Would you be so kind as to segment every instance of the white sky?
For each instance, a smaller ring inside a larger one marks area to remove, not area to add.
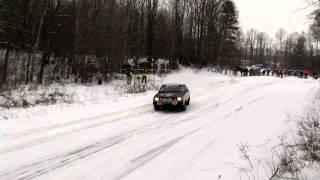
[[[307,31],[310,24],[312,22],[308,16],[311,12],[311,8],[303,10],[298,10],[308,6],[307,0],[234,0],[237,6],[239,12],[240,20],[240,24],[244,32],[250,28],[254,28],[261,32],[265,32],[269,34],[269,36],[274,37],[276,32],[279,28],[283,28],[289,33],[296,31]]]

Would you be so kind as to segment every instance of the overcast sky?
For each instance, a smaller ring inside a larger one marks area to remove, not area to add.
[[[311,21],[308,16],[312,10],[310,8],[305,10],[298,10],[308,6],[306,2],[308,0],[233,0],[236,4],[239,11],[241,28],[245,31],[251,28],[254,28],[262,32],[266,32],[272,37],[274,37],[277,30],[281,27],[285,29],[288,33],[296,31],[307,31]]]

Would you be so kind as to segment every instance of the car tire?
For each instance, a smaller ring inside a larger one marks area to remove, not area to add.
[[[156,111],[160,111],[160,107],[156,105],[154,105],[154,110]]]
[[[189,107],[190,103],[190,97],[186,103],[186,105],[188,105]]]
[[[187,108],[187,104],[185,103],[181,105],[181,111],[186,111]]]

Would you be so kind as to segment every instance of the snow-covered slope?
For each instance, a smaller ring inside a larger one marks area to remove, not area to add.
[[[158,180],[177,179],[181,180],[196,179],[202,180],[222,179],[231,180],[255,176],[259,179],[266,179],[271,175],[267,163],[272,161],[272,147],[280,142],[279,137],[290,130],[293,126],[288,120],[288,116],[301,116],[310,105],[319,87],[318,81],[293,78],[280,79],[273,77],[249,77],[245,78],[226,76],[204,71],[196,72],[189,69],[165,77],[164,82],[173,83],[177,82],[187,84],[191,92],[191,103],[186,112],[154,112],[152,104],[152,98],[156,91],[137,95],[113,97],[97,100],[98,104],[61,106],[38,116],[21,117],[0,122],[1,132],[0,155],[0,179],[104,179],[109,180],[118,179],[139,180],[143,179]],[[248,145],[248,153],[254,169],[249,172],[245,169],[251,169],[249,162],[242,159],[239,147],[242,143]]]

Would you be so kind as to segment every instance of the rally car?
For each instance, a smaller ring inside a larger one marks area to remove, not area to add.
[[[185,111],[187,107],[190,103],[190,94],[189,90],[185,84],[164,84],[166,85],[162,85],[158,93],[155,95],[153,99],[153,103],[155,111],[158,111],[162,109],[178,109],[184,111]]]

